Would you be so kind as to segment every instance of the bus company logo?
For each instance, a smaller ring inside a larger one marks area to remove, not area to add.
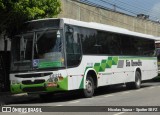
[[[32,77],[31,82],[34,83],[35,79],[36,78]]]
[[[35,59],[34,61],[33,59],[33,67],[38,67],[39,63],[39,60]]]
[[[11,107],[2,107],[2,112],[12,112],[11,109],[12,111]]]
[[[133,60],[129,61],[131,60],[126,60],[126,67],[135,66],[142,66],[142,61],[141,60],[135,61]]]

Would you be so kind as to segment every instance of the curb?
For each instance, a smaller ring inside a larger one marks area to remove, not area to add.
[[[12,96],[28,96],[28,94],[26,93],[23,93],[19,94],[12,94]]]

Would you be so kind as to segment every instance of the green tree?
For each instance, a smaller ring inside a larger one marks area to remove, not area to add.
[[[0,0],[0,32],[5,32],[8,36],[12,36],[24,22],[27,21],[35,19],[43,18],[47,18],[56,17],[61,11],[61,4],[60,0]]]

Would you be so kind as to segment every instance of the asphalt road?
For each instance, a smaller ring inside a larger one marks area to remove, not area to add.
[[[142,88],[137,90],[129,90],[124,86],[117,86],[103,87],[98,89],[95,94],[93,98],[82,98],[81,94],[78,92],[63,94],[56,94],[55,96],[50,99],[46,101],[41,99],[36,95],[32,95],[26,96],[28,95],[22,95],[15,96],[7,102],[7,106],[52,106],[56,107],[61,106],[107,106],[154,106],[160,106],[160,82],[150,82],[142,84]],[[84,114],[90,115],[90,114],[94,115],[98,114],[117,115],[133,115],[137,114],[144,115],[151,115],[151,114],[155,115],[159,115],[160,113],[156,112],[152,113],[146,112],[145,113],[139,112],[141,113],[135,112],[137,113],[129,112],[91,112],[93,113],[88,112]],[[65,113],[61,112],[54,112],[54,114],[61,115],[67,114],[70,115],[75,114],[74,112],[69,112]],[[36,115],[36,113],[18,113],[19,114],[32,114]],[[82,114],[83,113],[77,112],[76,113],[76,115]],[[48,112],[47,115],[53,114],[52,112]],[[12,113],[12,115],[16,115],[17,113]],[[8,113],[4,113],[2,114],[7,114],[8,115]]]

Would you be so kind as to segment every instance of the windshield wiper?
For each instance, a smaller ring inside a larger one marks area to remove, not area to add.
[[[40,35],[38,38],[36,34],[35,38],[34,43],[36,50],[37,55],[38,53],[38,48],[37,43],[38,41],[44,34],[48,29],[47,27]]]

